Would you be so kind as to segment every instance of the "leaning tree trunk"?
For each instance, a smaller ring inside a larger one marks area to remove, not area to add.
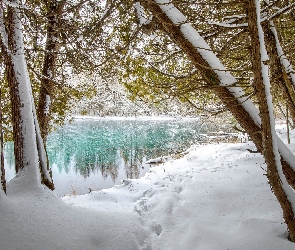
[[[276,47],[278,57],[280,62],[283,73],[283,75],[285,82],[287,88],[292,99],[293,103],[295,103],[295,73],[293,67],[291,63],[287,58],[284,52],[280,42],[279,36],[276,29],[274,22],[272,20],[270,21],[269,22],[269,27],[272,33],[272,39],[274,39],[275,45],[275,49]]]
[[[149,9],[161,27],[170,37],[183,51],[202,75],[208,86],[212,87],[212,89],[236,119],[244,130],[249,134],[257,148],[261,153],[263,148],[262,144],[261,123],[257,109],[251,101],[245,97],[245,93],[241,88],[234,86],[235,80],[224,68],[221,63],[216,63],[219,65],[213,65],[208,61],[219,62],[218,60],[202,37],[184,20],[173,22],[173,12],[176,8],[170,3],[164,4],[156,3],[159,1],[142,0],[141,3]],[[279,139],[279,150],[281,154],[281,161],[286,178],[290,185],[295,189],[295,160],[294,156],[283,143]],[[194,35],[189,36],[185,34],[185,30],[189,29],[190,33]],[[177,13],[179,18],[181,14]]]
[[[41,181],[51,189],[54,188],[50,175],[44,167],[41,169],[42,179],[40,175],[39,162],[44,163],[44,149],[42,152],[42,141],[38,135],[38,123],[35,113],[35,109],[30,80],[24,55],[24,46],[23,42],[21,18],[19,9],[20,1],[14,1],[14,6],[7,6],[7,18],[6,23],[4,23],[3,16],[3,10],[1,5],[0,21],[1,37],[4,50],[4,53],[7,79],[9,84],[11,96],[13,131],[15,150],[15,158],[17,175],[21,176],[23,180],[27,182],[27,187],[36,187]]]
[[[284,68],[281,62],[279,54],[278,56],[277,43],[276,38],[272,30],[276,28],[270,26],[274,24],[269,21],[267,21],[262,23],[263,32],[264,32],[265,43],[268,55],[269,55],[271,82],[277,84],[277,88],[281,91],[284,101],[286,101],[288,111],[290,112],[289,114],[293,122],[295,121],[295,93],[289,78],[287,76]]]
[[[270,23],[270,28],[272,32],[276,42],[276,47],[278,55],[280,59],[281,64],[284,70],[285,76],[288,80],[288,82],[292,85],[289,87],[291,87],[295,88],[295,73],[293,67],[291,63],[287,58],[280,43],[279,36],[276,29],[273,21],[269,21]]]
[[[292,199],[294,199],[294,193],[290,190],[285,190],[290,188],[287,184],[284,188],[284,180],[281,179],[285,177],[279,175],[281,164],[279,160],[279,153],[277,147],[276,137],[274,137],[275,125],[273,117],[273,113],[270,90],[270,84],[268,74],[268,65],[267,67],[268,59],[264,43],[263,33],[260,22],[260,2],[257,0],[248,0],[247,7],[249,35],[251,39],[252,57],[252,63],[254,75],[253,86],[254,86],[259,106],[260,115],[262,123],[262,135],[263,153],[267,166],[267,175],[269,182],[276,197],[282,208],[284,219],[288,227],[291,241],[295,242],[295,220]]]

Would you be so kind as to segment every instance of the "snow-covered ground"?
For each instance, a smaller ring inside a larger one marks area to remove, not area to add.
[[[0,250],[17,249],[95,249],[104,250],[120,249],[124,250],[141,249],[155,249],[159,250],[178,249],[185,250],[198,249],[202,250],[229,249],[262,249],[275,250],[294,249],[295,245],[287,240],[287,233],[280,208],[267,182],[265,175],[265,166],[263,158],[259,154],[251,153],[246,149],[256,150],[254,145],[250,142],[237,144],[216,144],[191,147],[188,153],[183,158],[152,167],[145,176],[137,180],[123,180],[122,185],[81,196],[66,196],[59,199],[46,190],[37,188],[33,193],[27,193],[14,180],[10,185],[8,196],[0,198]],[[280,125],[278,132],[285,139],[286,129],[284,125]],[[295,142],[294,134],[290,141]],[[295,148],[291,143],[294,152]]]

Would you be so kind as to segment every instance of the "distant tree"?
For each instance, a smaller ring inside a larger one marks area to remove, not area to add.
[[[43,0],[40,2],[36,1],[28,2],[28,10],[24,11],[27,17],[28,23],[25,27],[26,31],[34,32],[25,32],[28,39],[27,52],[30,73],[34,76],[35,96],[38,101],[37,112],[44,141],[53,123],[62,124],[63,119],[73,106],[72,103],[77,103],[85,96],[93,96],[97,93],[95,84],[85,84],[82,78],[79,85],[74,86],[71,81],[73,76],[86,76],[99,75],[111,84],[111,80],[117,72],[117,62],[127,53],[132,42],[137,36],[138,30],[133,15],[129,13],[133,5],[133,1],[109,1],[81,0],[74,3],[70,1]],[[42,8],[37,7],[41,3]]]

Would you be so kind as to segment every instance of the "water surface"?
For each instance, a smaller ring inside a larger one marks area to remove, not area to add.
[[[198,119],[183,119],[179,120],[173,119],[110,119],[103,118],[99,119],[83,119],[77,120],[51,133],[48,138],[47,148],[50,165],[52,169],[54,182],[56,188],[55,192],[60,196],[67,194],[83,194],[87,193],[91,190],[98,190],[111,187],[115,184],[120,184],[122,179],[131,178],[138,178],[144,175],[148,170],[150,165],[144,163],[149,159],[173,154],[185,150],[200,138],[199,134],[205,132],[206,127],[200,125]],[[6,158],[7,180],[12,175],[13,157],[11,146],[7,145],[6,152]]]

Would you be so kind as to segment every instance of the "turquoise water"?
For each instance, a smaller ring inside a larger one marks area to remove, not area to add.
[[[145,120],[125,119],[118,120],[102,119],[92,120],[77,120],[51,133],[48,138],[47,148],[50,165],[52,169],[54,182],[56,188],[55,192],[60,196],[67,194],[84,194],[89,192],[89,190],[99,190],[103,188],[107,188],[120,183],[122,179],[131,178],[138,178],[144,175],[149,169],[149,165],[144,163],[149,159],[168,155],[186,150],[192,144],[199,140],[199,134],[205,132],[205,126],[201,126],[197,119],[175,120],[153,120],[149,119]],[[6,163],[7,175],[11,175],[11,171],[13,163],[12,151],[10,147],[6,155]]]

